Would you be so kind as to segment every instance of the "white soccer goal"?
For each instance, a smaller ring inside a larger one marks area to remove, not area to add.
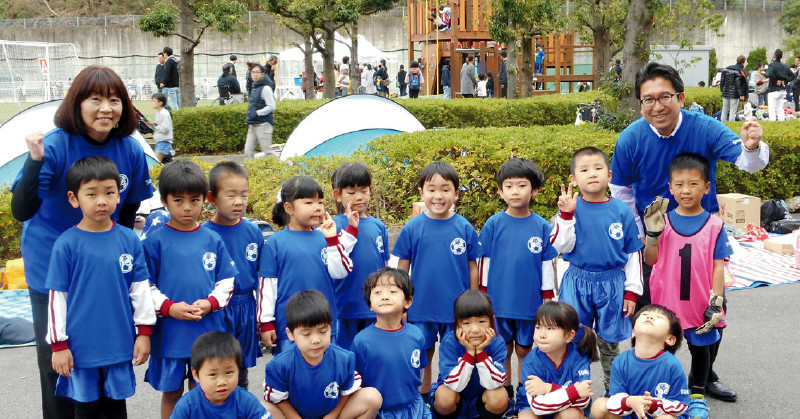
[[[34,104],[55,99],[63,98],[73,79],[81,69],[74,44],[65,43],[22,42],[0,40],[0,123],[22,110]]]

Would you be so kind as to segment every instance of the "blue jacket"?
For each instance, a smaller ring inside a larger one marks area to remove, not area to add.
[[[445,65],[442,69],[441,76],[441,83],[439,83],[443,86],[450,86],[451,84],[451,80],[450,67],[449,65]]]

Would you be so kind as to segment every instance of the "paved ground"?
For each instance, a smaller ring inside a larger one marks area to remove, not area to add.
[[[724,381],[739,392],[739,402],[725,403],[710,399],[712,418],[778,418],[795,417],[800,408],[796,389],[791,385],[800,375],[800,364],[797,360],[800,337],[795,326],[800,323],[800,312],[794,308],[800,297],[800,284],[729,292],[729,325],[716,367]],[[38,377],[33,346],[0,350],[0,400],[3,418],[35,418],[41,416]],[[127,402],[130,418],[158,418],[159,396],[148,384],[141,382],[145,369],[143,365],[135,369],[139,383],[136,395]],[[250,390],[257,394],[262,380],[265,358],[261,358],[258,366],[250,370],[251,383]],[[592,364],[592,373],[596,395],[601,393],[602,374],[599,364]],[[682,347],[677,355],[688,369],[689,351]]]

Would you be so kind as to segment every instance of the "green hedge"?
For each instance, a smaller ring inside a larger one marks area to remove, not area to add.
[[[22,224],[15,220],[11,213],[11,195],[7,186],[0,189],[0,261],[4,262],[5,260],[17,257],[19,256],[20,239],[22,228]],[[6,265],[3,263],[0,267],[1,269]]]

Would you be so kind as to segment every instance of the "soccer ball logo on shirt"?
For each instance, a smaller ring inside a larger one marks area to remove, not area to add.
[[[609,227],[608,231],[611,238],[615,240],[619,240],[623,238],[624,234],[623,227],[621,223],[614,223],[609,226]]]
[[[124,174],[120,174],[120,193],[124,192],[127,188],[129,183],[128,177]]]
[[[252,261],[256,261],[257,257],[257,252],[258,248],[256,243],[249,243],[246,248],[246,256],[247,260]]]
[[[466,250],[466,243],[464,239],[460,238],[455,238],[450,244],[450,249],[453,254],[458,255],[459,255],[463,254]]]
[[[119,262],[122,273],[125,274],[131,272],[133,268],[133,258],[130,254],[124,253],[119,257]]]
[[[532,237],[527,241],[527,246],[530,252],[537,254],[542,252],[542,239],[538,237]]]
[[[323,248],[321,252],[321,260],[323,263],[323,264],[327,266],[327,255],[326,248]]]
[[[337,399],[339,395],[339,388],[337,383],[336,382],[332,382],[325,388],[324,393],[324,397],[326,398],[333,399]]]
[[[208,271],[212,271],[215,269],[216,263],[216,254],[212,252],[206,252],[205,254],[204,252],[202,259],[203,267]]]
[[[420,351],[419,349],[415,349],[414,351],[413,349],[411,356],[410,361],[413,368],[419,368],[420,366]]]
[[[662,382],[657,385],[653,393],[654,397],[659,398],[663,398],[667,396],[669,394],[670,386],[668,383],[664,383]]]
[[[384,253],[384,245],[382,236],[377,236],[375,240],[376,247],[379,253]]]

